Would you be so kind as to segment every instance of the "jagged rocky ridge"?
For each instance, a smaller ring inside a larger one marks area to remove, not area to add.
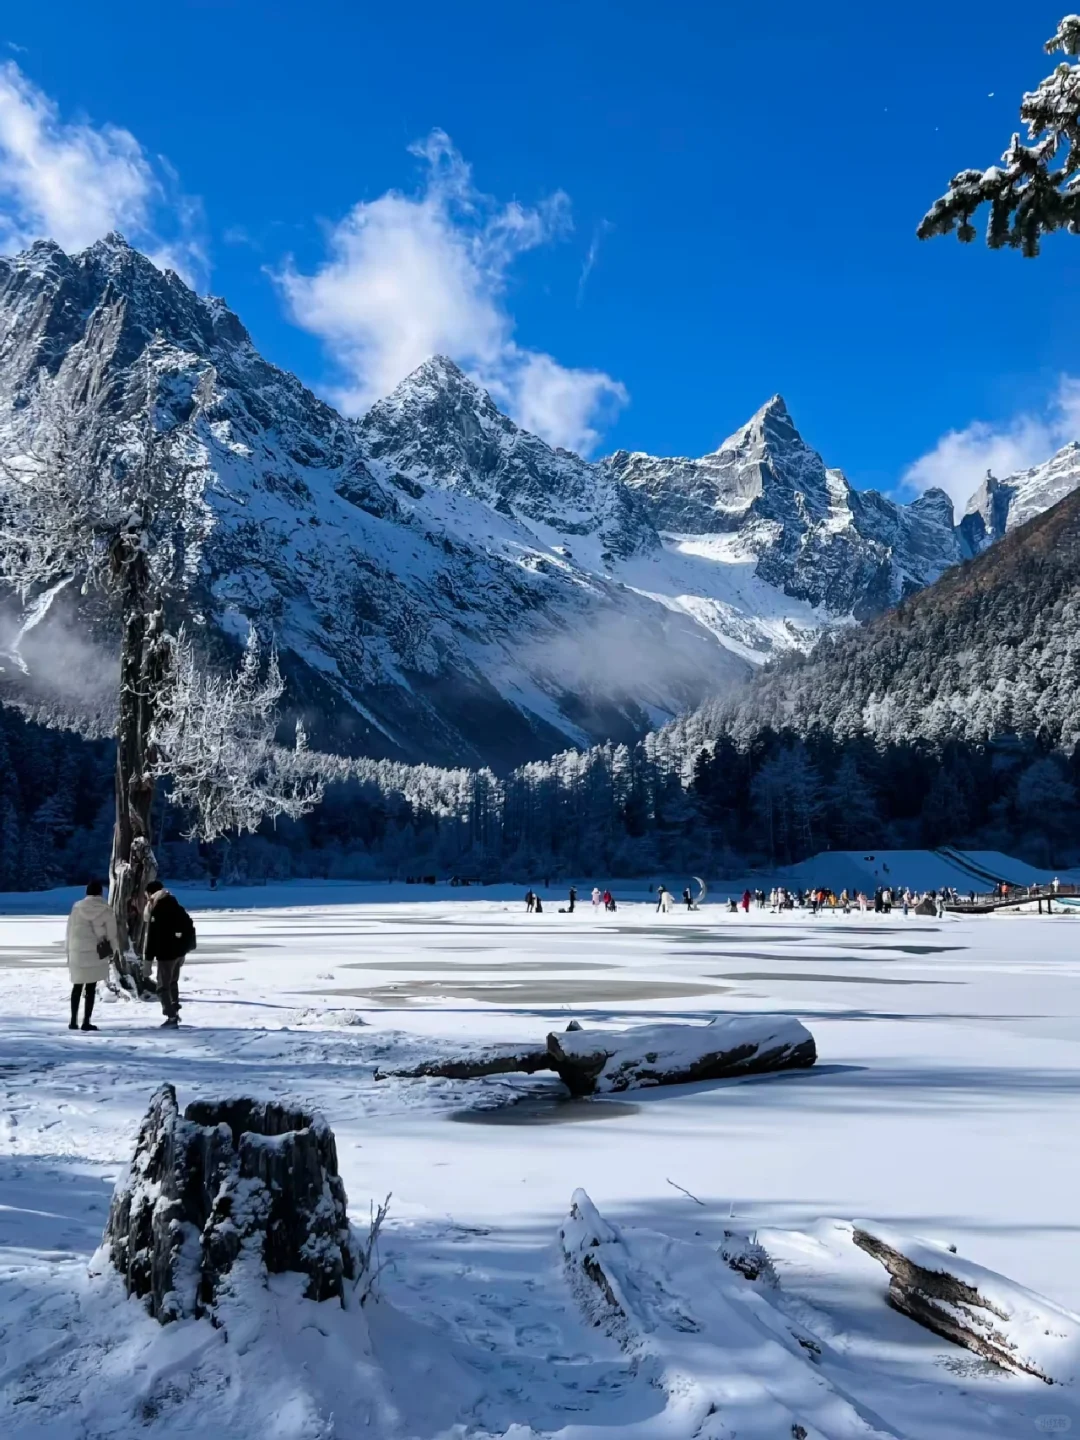
[[[967,553],[976,554],[1011,531],[1044,512],[1080,486],[1080,442],[1069,443],[1044,463],[1003,479],[996,478],[990,472],[969,501],[959,526]]]
[[[149,383],[158,391],[157,422],[176,429],[199,466],[190,527],[200,540],[189,609],[209,643],[234,644],[253,623],[276,636],[294,710],[304,713],[316,744],[402,759],[506,766],[592,739],[629,739],[740,679],[765,657],[810,646],[825,624],[878,613],[994,538],[1010,520],[969,516],[956,528],[948,497],[934,490],[907,506],[852,487],[803,442],[778,396],[710,457],[667,460],[623,452],[593,464],[522,431],[451,361],[434,356],[359,422],[346,421],[293,377],[265,361],[225,302],[200,297],[113,235],[73,257],[47,241],[0,265],[0,456],[32,447],[49,386],[108,384],[119,408],[134,415]],[[66,592],[8,618],[4,688],[63,714],[66,688],[84,694],[113,664],[106,617]],[[1012,510],[1037,504],[1038,484],[1030,481]]]
[[[880,745],[922,742],[939,745],[952,740],[979,744],[998,737],[1023,737],[1070,756],[1080,742],[1080,489],[1075,489],[1057,504],[1010,532],[999,542],[859,630],[825,635],[809,656],[792,657],[756,676],[740,695],[714,701],[671,726],[674,736],[706,738],[726,736],[745,744],[764,729],[825,733],[843,741],[867,734]]]
[[[934,580],[945,568],[965,557],[965,540],[955,526],[951,501],[943,491],[933,488],[905,507],[874,491],[854,491],[840,470],[829,469],[797,432],[782,397],[775,396],[713,454],[697,459],[665,459],[619,451],[606,463],[643,501],[656,527],[667,533],[731,537],[733,552],[756,560],[757,574],[781,590],[832,613],[861,619],[876,613]]]

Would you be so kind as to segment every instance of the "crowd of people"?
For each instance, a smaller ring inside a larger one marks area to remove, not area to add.
[[[843,889],[838,894],[830,888],[818,887],[792,889],[778,886],[768,890],[746,888],[740,897],[728,897],[727,913],[749,913],[752,908],[775,913],[798,910],[816,914],[823,911],[832,911],[888,914],[898,908],[905,916],[914,911],[942,916],[949,905],[957,903],[961,898],[955,888],[947,887],[922,891],[885,885],[879,887],[871,894],[862,891]],[[592,911],[614,912],[618,907],[611,891],[594,886],[591,893]],[[676,904],[675,894],[662,883],[656,887],[656,912],[664,914],[672,914]],[[525,896],[526,913],[543,913],[541,896],[530,887]],[[561,907],[559,913],[574,914],[577,908],[578,894],[576,886],[569,886],[567,906]],[[698,902],[688,885],[683,889],[681,899],[687,911],[698,910]]]
[[[752,906],[774,913],[791,910],[808,910],[812,915],[827,910],[839,910],[846,915],[857,909],[861,913],[888,914],[898,908],[906,915],[922,906],[922,913],[944,914],[947,906],[957,902],[959,897],[955,889],[947,887],[919,892],[910,889],[883,885],[870,894],[857,890],[842,889],[839,894],[830,888],[818,887],[791,889],[778,886],[769,891],[745,889],[741,898],[729,897],[728,904],[729,913],[749,912]]]

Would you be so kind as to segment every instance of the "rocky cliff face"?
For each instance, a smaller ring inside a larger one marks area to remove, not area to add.
[[[505,515],[545,527],[560,537],[596,537],[604,562],[658,549],[659,539],[639,499],[604,469],[588,463],[572,452],[552,447],[522,429],[498,410],[490,396],[446,357],[436,356],[421,366],[359,422],[358,433],[363,453],[378,464],[391,483],[399,476],[476,498]]]
[[[997,479],[990,473],[969,501],[959,526],[968,554],[976,554],[1011,531],[1048,509],[1080,487],[1080,443],[1072,441],[1043,464],[1002,479]]]
[[[713,454],[697,459],[664,459],[618,451],[607,464],[629,489],[640,495],[654,524],[663,532],[729,534],[737,537],[739,547],[757,560],[757,574],[782,591],[839,615],[866,618],[928,583],[963,556],[949,498],[940,490],[931,490],[906,507],[875,492],[855,492],[840,470],[829,469],[798,433],[781,396],[775,396]]]

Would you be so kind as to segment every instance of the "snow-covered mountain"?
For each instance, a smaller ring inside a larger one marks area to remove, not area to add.
[[[1080,713],[1076,701],[1080,670],[1080,488],[1009,532],[963,567],[957,567],[899,607],[857,629],[825,636],[810,656],[790,656],[783,664],[760,673],[733,701],[721,701],[675,723],[674,730],[688,736],[729,734],[745,744],[761,728],[832,734],[839,742],[869,734],[882,744],[906,745],[919,740],[940,746],[951,740],[978,745],[1004,736],[994,769],[1019,762],[1008,736],[1030,742],[1029,761],[1041,760],[1049,746],[1080,759]],[[1051,785],[1043,799],[1068,831],[1071,783],[1059,802]],[[975,766],[966,780],[973,788],[983,783]],[[1043,822],[1033,809],[1026,820],[1037,830]],[[948,806],[960,801],[960,791],[945,791]]]
[[[1002,479],[997,479],[990,473],[969,501],[959,527],[970,554],[976,554],[1004,535],[1053,506],[1080,486],[1080,441],[1068,444],[1042,464]]]
[[[53,388],[106,387],[118,412],[135,417],[154,388],[157,423],[175,430],[192,462],[190,533],[196,536],[188,613],[210,645],[235,644],[252,623],[276,637],[294,708],[304,713],[316,743],[396,758],[505,766],[593,740],[630,738],[736,681],[778,650],[808,649],[824,627],[881,611],[977,548],[955,525],[949,498],[934,490],[907,507],[873,492],[857,492],[804,443],[778,396],[713,454],[699,459],[665,459],[623,452],[592,463],[523,431],[448,359],[433,356],[358,422],[346,420],[291,375],[266,362],[223,300],[202,298],[113,235],[75,256],[44,240],[0,267],[0,458],[33,448]],[[87,636],[102,638],[103,617],[66,590],[8,620],[4,684],[58,711],[113,664],[109,650],[86,645]]]
[[[630,587],[614,575],[607,560],[659,551],[660,541],[629,493],[572,455],[551,450],[498,415],[487,396],[446,361],[423,367],[363,426],[345,420],[292,376],[265,362],[224,302],[199,298],[171,273],[163,273],[116,235],[76,256],[47,241],[0,265],[0,454],[27,451],[45,418],[49,387],[107,386],[120,413],[137,413],[150,379],[158,394],[157,421],[176,430],[193,462],[192,529],[202,536],[189,610],[209,638],[239,638],[253,622],[276,636],[294,705],[305,712],[318,743],[422,760],[512,763],[607,735],[629,738],[745,671],[747,664],[686,609]],[[63,710],[65,685],[112,664],[107,650],[90,651],[89,667],[71,664],[94,617],[83,604],[72,615],[66,592],[23,623],[19,657],[29,674],[7,664],[8,681]]]
[[[855,492],[840,470],[829,469],[797,432],[782,397],[776,395],[715,452],[700,459],[660,459],[648,455],[617,452],[607,465],[644,503],[657,529],[675,535],[731,536],[731,549],[756,560],[756,574],[785,593],[836,614],[862,618],[880,611],[927,584],[964,556],[950,500],[942,490],[929,490],[910,505],[902,505],[874,491]]]
[[[519,517],[550,532],[552,538],[590,537],[599,541],[602,562],[655,551],[660,542],[643,506],[631,492],[606,471],[561,448],[554,448],[519,427],[498,410],[491,398],[446,357],[435,356],[421,366],[360,421],[359,434],[364,453],[391,482],[399,475],[483,501],[504,515]]]

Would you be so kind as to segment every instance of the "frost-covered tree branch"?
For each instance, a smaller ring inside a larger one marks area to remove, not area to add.
[[[146,348],[142,386],[118,394],[111,389],[103,370],[77,366],[39,375],[35,431],[22,453],[7,456],[0,468],[0,575],[21,597],[38,599],[69,585],[104,595],[118,622],[120,659],[117,704],[116,820],[110,870],[110,895],[125,956],[133,962],[141,940],[142,895],[157,872],[149,828],[158,763],[152,738],[161,688],[170,663],[170,644],[165,625],[165,602],[170,595],[184,593],[195,573],[211,518],[203,497],[207,460],[198,442],[183,437],[159,397],[168,390],[168,356],[157,341]],[[212,398],[213,375],[208,371],[200,380],[193,401],[200,406]]]
[[[302,725],[298,723],[293,747],[277,743],[278,707],[284,688],[276,654],[272,650],[264,666],[258,638],[253,631],[236,674],[209,673],[198,665],[190,638],[182,633],[174,645],[169,675],[161,695],[153,734],[155,774],[170,779],[172,802],[193,816],[189,837],[210,841],[230,832],[255,831],[263,821],[281,816],[299,818],[321,802],[326,779],[345,773],[344,762],[309,751]]]
[[[157,596],[183,585],[190,576],[209,528],[206,507],[193,501],[206,465],[205,456],[187,451],[172,431],[156,429],[152,370],[148,362],[146,393],[136,414],[117,413],[107,394],[74,386],[69,380],[40,378],[42,420],[30,449],[0,461],[0,576],[23,598],[60,583],[74,581],[84,591],[97,590],[116,595],[122,587],[125,568],[137,557],[145,567],[148,591]]]
[[[977,237],[971,218],[984,203],[990,206],[986,238],[989,248],[1013,247],[1029,257],[1038,255],[1042,235],[1061,229],[1080,234],[1080,66],[1063,61],[1035,90],[1024,95],[1019,116],[1028,129],[1028,145],[1015,133],[999,165],[983,170],[965,169],[954,177],[946,194],[936,201],[916,229],[920,240],[955,231],[962,242],[969,243]],[[1050,53],[1080,55],[1080,15],[1067,15],[1044,48]]]

